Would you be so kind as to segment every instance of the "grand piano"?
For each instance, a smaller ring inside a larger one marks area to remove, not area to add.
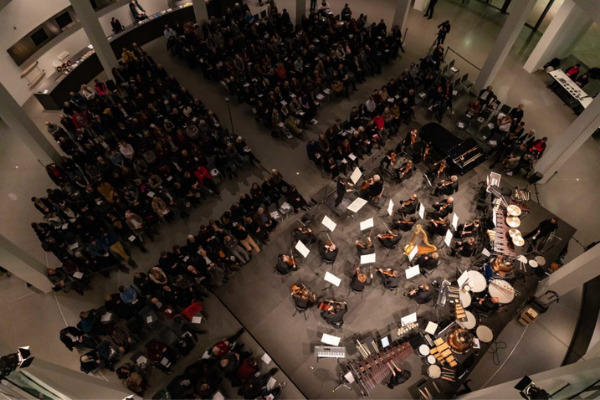
[[[433,149],[443,157],[447,158],[448,164],[452,173],[462,175],[471,170],[485,160],[487,156],[474,139],[470,138],[463,140],[459,138],[438,123],[429,123],[420,128],[420,135],[421,139],[432,143]]]

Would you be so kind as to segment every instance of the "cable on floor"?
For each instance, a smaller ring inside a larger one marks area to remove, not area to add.
[[[492,358],[493,362],[495,365],[499,365],[500,363],[499,351],[505,349],[506,349],[507,346],[505,342],[499,341],[500,342],[495,342],[491,344],[487,351],[487,352],[492,354]]]
[[[57,304],[58,309],[60,313],[65,324],[65,326],[69,326],[69,324],[67,322],[61,307],[55,292],[53,292],[55,300]]]
[[[503,367],[510,358],[514,352],[517,348],[530,325],[527,325],[523,331],[521,335],[506,359],[504,361],[501,366],[495,370],[494,374],[478,389],[482,389],[486,387],[487,387],[488,383],[494,378]]]

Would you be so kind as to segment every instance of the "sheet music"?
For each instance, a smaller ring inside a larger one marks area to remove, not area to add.
[[[326,227],[332,232],[334,231],[337,225],[334,221],[332,221],[329,217],[325,215],[322,221],[322,224]]]
[[[374,219],[372,218],[370,218],[361,222],[360,223],[360,230],[362,231],[373,227],[374,225]]]
[[[418,213],[420,218],[423,219],[424,219],[425,215],[425,208],[423,204],[421,203],[420,202]]]
[[[392,201],[390,198],[388,205],[387,211],[389,216],[392,216],[393,214],[393,210],[394,206]]]
[[[410,323],[417,322],[417,316],[416,312],[415,312],[401,318],[401,325],[404,326]]]
[[[191,322],[196,324],[200,324],[202,321],[202,317],[200,316],[195,316],[193,317]]]
[[[444,242],[449,248],[453,237],[452,231],[451,230],[447,230],[444,240]]]
[[[84,274],[82,272],[78,271],[76,271],[72,276],[77,279],[81,279],[82,278]]]
[[[490,251],[486,248],[485,247],[482,251],[482,253],[485,257],[489,257],[491,255]]]
[[[355,185],[361,177],[362,175],[362,173],[358,167],[356,167],[352,173],[350,177],[350,179]]]
[[[452,225],[454,228],[454,230],[457,230],[458,223],[459,219],[456,213],[453,213],[452,220]]]
[[[340,278],[329,272],[326,272],[325,277],[324,275],[324,280],[334,285],[339,287],[339,286],[341,282],[341,278]]]
[[[364,199],[360,197],[358,197],[346,208],[349,210],[355,213],[359,211],[366,203],[367,205],[367,200]]]
[[[431,335],[435,335],[435,333],[438,327],[438,324],[432,321],[429,321],[426,327],[425,332],[431,334]]]
[[[310,248],[309,250],[305,244],[301,241],[300,240],[296,243],[295,248],[305,259],[307,257],[310,252]]]
[[[382,348],[386,348],[390,344],[388,335],[386,336],[381,339],[381,344]]]
[[[365,264],[374,263],[376,262],[376,254],[374,253],[371,254],[361,255],[360,259],[360,263],[361,265]]]
[[[353,383],[355,380],[355,379],[351,371],[350,371],[344,375],[344,379],[349,383]]]
[[[270,364],[272,360],[270,356],[266,353],[261,357],[261,359],[266,365]]]
[[[214,394],[213,399],[214,400],[225,400],[225,398],[223,394],[220,392],[218,391]]]
[[[333,346],[338,346],[341,340],[341,337],[339,337],[323,333],[321,340],[322,343]]]
[[[420,270],[419,265],[415,265],[415,266],[407,268],[405,271],[405,273],[406,279],[410,279],[419,275],[420,275]]]
[[[468,282],[469,278],[468,271],[464,271],[458,279],[457,282],[460,288],[461,288]]]
[[[415,256],[418,252],[418,248],[416,245],[410,253],[409,253],[408,257],[409,261],[412,261]]]

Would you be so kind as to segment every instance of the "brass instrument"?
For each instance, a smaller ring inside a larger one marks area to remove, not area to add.
[[[416,245],[418,249],[417,254],[421,255],[422,254],[428,254],[437,251],[437,247],[429,243],[427,235],[420,224],[416,224],[416,228],[410,241],[404,248],[404,253],[408,256],[413,250]],[[421,237],[423,245],[414,244],[417,236]]]
[[[463,161],[464,161],[465,157],[467,154],[478,150],[478,146],[474,146],[460,155],[454,158],[453,161],[457,164]]]
[[[469,159],[463,164],[463,168],[471,163],[475,161],[479,158],[483,156],[483,154],[481,153],[479,153]]]

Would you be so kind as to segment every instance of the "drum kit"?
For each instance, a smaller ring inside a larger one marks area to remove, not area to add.
[[[506,219],[506,224],[510,227],[509,231],[509,235],[512,239],[512,243],[517,247],[521,247],[524,245],[525,241],[522,236],[520,231],[517,229],[520,225],[520,218],[522,211],[518,206],[514,205],[509,205],[507,208],[507,212],[508,216]]]
[[[489,282],[488,291],[490,296],[498,298],[499,304],[508,304],[514,299],[515,295],[515,291],[511,284],[501,279],[494,279]]]

